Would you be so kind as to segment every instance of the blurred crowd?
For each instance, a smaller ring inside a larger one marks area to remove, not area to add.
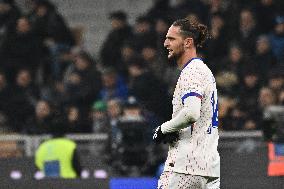
[[[115,153],[130,165],[143,165],[147,162],[147,169],[132,170],[133,172],[142,170],[146,173],[160,161],[163,155],[147,160],[142,154],[151,154],[145,145],[151,145],[151,134],[154,127],[169,119],[171,115],[171,99],[179,73],[176,65],[169,63],[163,44],[167,30],[174,20],[185,17],[207,24],[211,32],[211,39],[199,53],[216,77],[219,96],[219,130],[262,130],[262,113],[269,105],[284,105],[284,6],[282,0],[229,0],[180,0],[173,3],[169,0],[153,0],[153,6],[142,15],[136,18],[135,23],[131,25],[125,12],[119,10],[109,13],[111,28],[97,56],[84,49],[54,4],[48,0],[27,0],[29,11],[23,12],[13,0],[0,0],[0,128],[2,132],[13,132],[27,134],[47,134],[59,119],[68,133],[108,133],[111,139],[110,144],[105,153]],[[133,140],[139,143],[133,146]],[[134,156],[138,158],[126,159]],[[132,147],[126,149],[122,146]],[[144,153],[140,151],[148,150]]]

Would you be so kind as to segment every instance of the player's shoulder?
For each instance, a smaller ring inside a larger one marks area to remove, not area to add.
[[[190,61],[190,62],[185,65],[182,71],[182,74],[187,75],[193,75],[198,74],[196,75],[202,74],[202,75],[209,71],[208,67],[207,66],[203,61],[203,60],[199,58],[195,58]]]

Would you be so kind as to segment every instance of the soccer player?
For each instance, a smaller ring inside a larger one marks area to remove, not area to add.
[[[218,133],[218,117],[217,94],[216,83],[213,74],[207,66],[201,59],[197,57],[197,48],[202,47],[203,43],[210,37],[206,26],[199,23],[193,23],[186,19],[179,19],[174,22],[168,30],[164,44],[168,51],[168,59],[176,62],[181,72],[176,85],[172,102],[173,106],[173,110],[172,119],[157,127],[153,136],[153,140],[158,143],[162,142],[169,143],[169,148],[168,155],[163,173],[160,177],[158,185],[159,189],[220,189],[220,158],[217,149],[219,136]]]

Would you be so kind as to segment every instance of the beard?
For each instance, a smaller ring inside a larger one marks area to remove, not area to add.
[[[182,55],[184,52],[184,50],[180,49],[180,50],[175,52],[171,52],[171,53],[172,54],[168,55],[168,59],[171,64],[176,64],[178,60]]]
[[[168,57],[168,62],[172,65],[176,65],[177,63],[177,57],[175,56],[172,56]]]

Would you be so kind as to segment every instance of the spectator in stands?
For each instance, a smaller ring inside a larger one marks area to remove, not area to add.
[[[217,86],[221,95],[229,96],[235,98],[239,89],[240,82],[242,77],[242,72],[243,68],[246,63],[242,50],[240,46],[236,44],[232,44],[229,49],[228,55],[220,62],[219,61],[219,65],[215,65],[218,67],[216,77]]]
[[[223,60],[217,65],[215,66],[218,66],[218,70],[221,71],[231,71],[235,73],[238,77],[239,78],[241,78],[241,74],[243,70],[243,68],[246,63],[247,59],[243,52],[243,50],[240,45],[236,42],[232,42],[229,47],[227,56],[225,56]]]
[[[100,92],[100,99],[106,101],[113,98],[117,98],[123,101],[124,100],[126,100],[128,96],[128,87],[124,79],[115,69],[111,68],[107,68],[103,70],[102,75],[102,82],[103,86]]]
[[[236,104],[232,104],[228,109],[225,116],[221,118],[222,125],[222,129],[225,130],[252,130],[259,129],[259,124],[261,117],[261,115],[259,115],[256,119],[255,115],[252,117],[250,117],[250,113],[252,112],[249,112],[245,109],[244,108],[243,104],[239,103],[234,103]]]
[[[154,29],[156,36],[156,45],[158,56],[160,56],[164,59],[167,60],[167,58],[166,54],[167,54],[166,50],[163,45],[164,39],[165,34],[166,36],[167,31],[170,26],[170,18],[164,17],[166,16],[162,16],[157,18],[154,20]]]
[[[78,53],[76,48],[72,48],[74,49],[64,49],[60,50],[60,55],[59,53],[57,59],[57,63],[61,66],[58,67],[57,77],[54,77],[52,68],[51,58],[49,54],[50,53],[45,53],[46,57],[42,58],[44,59],[40,67],[38,79],[42,84],[43,85],[48,85],[52,83],[54,80],[59,81],[64,79],[64,75],[68,67],[70,67],[71,64],[73,64],[76,54],[77,53]]]
[[[129,96],[127,100],[123,105],[122,114],[119,120],[119,121],[123,122],[126,121],[124,122],[130,121],[128,122],[135,121],[146,121],[148,122],[143,114],[143,108],[142,106],[137,100],[134,96]],[[147,133],[148,132],[147,129],[143,132]],[[151,129],[150,133],[152,131]]]
[[[39,100],[35,106],[35,109],[33,114],[28,114],[31,116],[27,116],[28,118],[26,122],[22,122],[21,124],[24,124],[24,128],[23,129],[26,134],[32,134],[30,135],[39,134],[48,134],[50,133],[50,129],[55,126],[52,125],[55,117],[58,113],[58,110],[49,102],[45,100]]]
[[[222,129],[225,130],[242,130],[245,123],[246,115],[245,111],[241,107],[239,104],[235,104],[228,108],[228,109],[225,116],[221,118],[223,119],[221,120],[222,124]]]
[[[244,109],[248,111],[253,110],[257,105],[257,100],[258,92],[260,88],[259,75],[258,75],[256,70],[247,70],[245,74],[244,73],[243,84],[240,88],[239,100],[245,108]]]
[[[117,126],[119,120],[122,113],[122,101],[119,99],[111,99],[107,101],[107,114],[109,119],[109,123],[111,131],[110,135],[111,143],[111,149],[116,150],[118,145],[121,141],[121,134]]]
[[[34,107],[40,97],[40,90],[37,85],[35,85],[33,78],[29,69],[21,69],[17,74],[15,84],[13,87],[13,94],[10,98],[10,111],[11,109],[10,115],[12,116],[10,120],[11,124],[12,127],[18,132],[25,128],[23,128],[23,125],[27,119],[34,111]],[[16,117],[17,119],[14,118]]]
[[[107,102],[107,112],[111,125],[113,121],[113,124],[117,124],[116,123],[121,115],[122,113],[122,102],[121,100],[117,98],[112,98],[114,99],[109,99]]]
[[[146,16],[139,16],[136,20],[135,24],[134,25],[134,35],[132,39],[135,45],[136,50],[139,52],[141,52],[142,48],[146,45],[156,46],[156,37],[153,26],[153,22],[152,22],[151,18],[150,18]]]
[[[136,97],[139,102],[144,105],[146,109],[153,112],[157,116],[158,116],[161,121],[166,120],[171,114],[169,97],[167,91],[167,87],[162,81],[155,77],[153,73],[147,70],[147,66],[142,58],[137,57],[129,62],[128,71],[129,69],[129,84],[130,94]]]
[[[203,1],[197,0],[188,1],[186,0],[179,0],[181,1],[177,1],[176,5],[173,8],[173,20],[174,20],[186,17],[189,13],[193,13],[197,15],[199,15],[198,16],[202,22],[206,22],[206,20],[208,16],[208,9],[204,3]]]
[[[100,56],[103,66],[112,67],[113,67],[119,72],[124,71],[120,69],[121,56],[121,48],[126,40],[132,37],[132,29],[128,23],[126,13],[122,11],[115,11],[110,14],[110,17],[112,29],[105,40],[100,51]]]
[[[270,33],[269,37],[271,45],[271,48],[273,53],[277,59],[278,62],[280,62],[284,61],[284,25],[284,15],[280,15],[275,18],[275,23],[274,30]]]
[[[96,69],[96,63],[90,55],[86,52],[80,52],[75,55],[74,63],[69,66],[64,74],[64,80],[63,80],[65,95],[65,104],[76,104],[82,108],[85,107],[90,107],[93,101],[99,97],[99,92],[101,88],[101,77],[100,73]]]
[[[275,93],[274,94],[273,90],[268,87],[262,87],[259,92],[258,99],[258,109],[261,114],[262,114],[263,110],[269,106],[274,105],[277,103],[277,97]]]
[[[17,21],[17,23],[14,31],[9,32],[5,38],[1,47],[2,59],[5,72],[8,74],[7,77],[9,81],[12,81],[19,69],[23,67],[26,67],[30,69],[33,76],[37,69],[38,68],[42,51],[42,48],[39,41],[37,37],[33,32],[29,21],[27,17],[20,17]]]
[[[24,94],[28,97],[31,104],[35,106],[36,102],[40,97],[40,88],[35,82],[33,77],[32,76],[31,70],[30,70],[26,68],[23,68],[18,71],[18,72],[15,79],[16,85],[14,89],[16,88],[16,92],[20,92],[21,91],[17,91],[17,87],[21,89],[19,90],[23,90]]]
[[[48,0],[32,0],[34,4],[33,8],[34,9],[30,11],[29,17],[31,21],[33,30],[37,33],[36,34],[40,36],[42,41],[48,46],[51,45],[55,45],[62,46],[62,48],[67,47],[67,48],[74,45],[74,39],[71,32],[64,19],[57,10],[56,6],[50,1]]]
[[[7,82],[7,80],[4,72],[0,71],[0,114],[3,125],[0,126],[4,131],[5,129],[3,129],[5,125],[7,125],[7,130],[11,130],[12,129],[8,128],[9,125],[8,120],[12,118],[13,115],[11,110],[10,109],[11,104],[10,101],[12,95],[12,91],[11,87]]]
[[[278,98],[274,92],[273,91],[273,90],[268,87],[265,86],[260,89],[258,99],[258,105],[257,109],[258,111],[258,115],[262,116],[260,121],[265,121],[263,120],[264,112],[268,107],[273,106],[277,104],[277,98]],[[270,137],[271,133],[272,135],[270,125],[266,124],[263,124],[266,122],[261,122],[261,124],[260,126],[264,133],[264,137],[267,139],[268,138],[272,139]]]
[[[218,67],[216,66],[222,57],[226,56],[228,47],[228,39],[226,39],[226,28],[225,21],[223,15],[219,13],[214,13],[216,14],[212,14],[212,16],[210,20],[210,32],[212,36],[211,40],[208,43],[205,50],[206,54],[206,59],[208,59],[208,65],[214,74],[217,72]]]
[[[61,53],[66,51],[70,49],[75,43],[75,41],[70,29],[65,22],[63,18],[58,12],[54,4],[48,0],[33,0],[34,5],[32,10],[28,17],[32,24],[32,28],[36,35],[39,36],[41,42],[48,50],[51,56],[52,62],[51,66],[52,76],[57,79],[60,79],[61,67],[59,61]]]
[[[156,47],[149,44],[150,45],[145,45],[142,49],[140,54],[141,54],[144,61],[146,65],[150,72],[152,72],[155,76],[157,78],[160,80],[163,80],[164,78],[164,74],[166,70],[167,66],[166,65],[166,61],[160,56],[158,56],[158,53]]]
[[[112,130],[109,120],[107,112],[107,106],[106,102],[100,100],[96,101],[95,101],[92,107],[91,112],[90,111],[91,115],[92,132],[98,134],[106,134],[108,137],[108,139],[104,141],[97,141],[95,145],[90,146],[90,150],[91,150],[93,156],[98,157],[102,159],[102,161],[109,163],[110,159],[111,159],[110,154],[112,153],[111,148],[112,139],[111,128]]]
[[[226,13],[227,10],[226,7],[227,9],[226,5],[225,5],[223,0],[209,0],[208,2],[209,6],[208,4],[209,8],[208,7],[209,11],[208,9],[209,17],[209,19],[212,18],[213,15],[218,14],[222,14]]]
[[[137,50],[136,52],[134,41],[133,43],[130,39],[129,41],[126,41],[123,45],[121,49],[121,55],[123,64],[127,64],[125,63],[129,61],[129,60],[137,55]],[[124,66],[127,70],[127,65],[125,65]]]
[[[133,41],[129,40],[131,41],[125,41],[121,48],[121,58],[120,67],[119,71],[122,76],[127,80],[128,79],[128,75],[127,62],[133,58],[138,55],[138,53],[136,49],[135,50],[135,45]]]
[[[238,1],[232,1],[229,3],[227,5],[226,9],[224,13],[225,23],[227,27],[228,31],[229,32],[225,34],[229,41],[233,41],[235,36],[237,35],[237,33],[239,26],[239,16],[240,12],[243,7],[247,7],[249,2],[247,1],[244,2],[246,3],[243,3],[244,1],[242,0],[242,3],[241,3]],[[222,2],[226,2],[228,1],[224,1]]]
[[[86,115],[87,115],[87,113],[80,109],[80,107],[76,105],[69,105],[65,108],[67,133],[87,133],[91,132],[91,124],[89,120],[88,121],[88,116],[83,116]]]
[[[11,32],[16,24],[16,20],[19,18],[21,13],[19,9],[16,5],[14,0],[1,0],[0,3],[0,44],[1,44],[3,37],[9,32]]]
[[[255,47],[255,44],[256,38],[259,32],[257,28],[257,25],[253,11],[249,9],[242,9],[239,15],[239,27],[237,31],[236,37],[233,38],[237,41],[238,41],[243,49],[244,54],[246,54],[250,56],[253,55]]]
[[[257,97],[258,99],[258,94],[261,84],[259,80],[259,75],[258,75],[256,70],[254,69],[252,70],[247,70],[245,74],[244,73],[243,84],[240,88],[239,101],[239,105],[241,106],[241,110],[245,113],[246,117],[246,120],[244,124],[243,129],[256,129],[258,128],[258,124],[261,119],[261,116],[259,115],[256,107],[258,106]]]
[[[144,132],[144,134],[148,136],[149,140],[147,141],[151,144],[152,132],[157,125],[161,124],[161,123],[154,114],[146,109],[145,108],[137,99],[137,98],[133,96],[129,96],[126,103],[124,103],[124,104],[121,117],[120,116],[120,121],[129,121],[133,120],[140,121],[138,120],[147,122],[148,127],[146,129]]]
[[[269,74],[268,82],[268,86],[273,92],[276,96],[279,96],[280,92],[284,87],[284,65],[280,66],[278,66],[271,70]]]
[[[43,172],[46,177],[57,178],[72,179],[80,177],[82,168],[81,166],[80,159],[77,146],[75,142],[71,140],[64,137],[65,131],[66,132],[64,124],[60,118],[58,120],[54,120],[49,132],[54,136],[50,139],[48,139],[42,143],[40,145],[36,151],[35,156],[35,164],[39,170]]]
[[[46,100],[52,102],[53,102],[54,105],[59,107],[61,106],[65,106],[65,100],[66,102],[65,95],[66,95],[65,92],[64,85],[62,81],[59,81],[55,80],[57,81],[53,81],[48,85],[41,85],[41,97]]]
[[[94,103],[92,107],[91,113],[92,123],[92,132],[97,133],[103,133],[110,134],[111,132],[109,120],[107,113],[107,106],[106,102],[99,100],[95,102]]]
[[[143,109],[132,95],[123,106],[123,112],[118,122],[117,126],[121,135],[121,140],[116,149],[114,149],[113,160],[112,160],[114,171],[118,171],[120,175],[131,176],[138,176],[142,173],[148,168],[147,164],[149,143],[152,140],[149,140],[151,136],[152,130],[146,118],[143,114]]]
[[[170,0],[153,0],[153,6],[148,10],[146,14],[149,18],[154,19],[151,21],[153,21],[159,18],[164,17],[170,17],[171,14],[172,16],[172,7],[170,5]]]
[[[219,95],[218,102],[218,115],[219,123],[218,128],[224,130],[228,130],[233,129],[236,127],[231,128],[231,127],[230,123],[229,126],[227,123],[229,119],[231,110],[237,106],[237,100],[235,98],[231,98],[226,96],[223,96]]]
[[[268,73],[275,67],[277,62],[276,61],[275,57],[272,52],[270,44],[269,39],[268,37],[264,35],[259,35],[261,36],[258,36],[256,43],[255,55],[253,56],[253,60],[256,65],[259,75],[261,75],[261,77],[259,78],[262,84],[263,85],[265,85],[267,83],[268,79]]]
[[[274,25],[274,22],[276,15],[278,11],[277,5],[275,4],[275,0],[259,0],[261,1],[257,1],[256,7],[255,5],[257,19],[260,33],[262,34],[266,34],[270,33],[273,29]]]

